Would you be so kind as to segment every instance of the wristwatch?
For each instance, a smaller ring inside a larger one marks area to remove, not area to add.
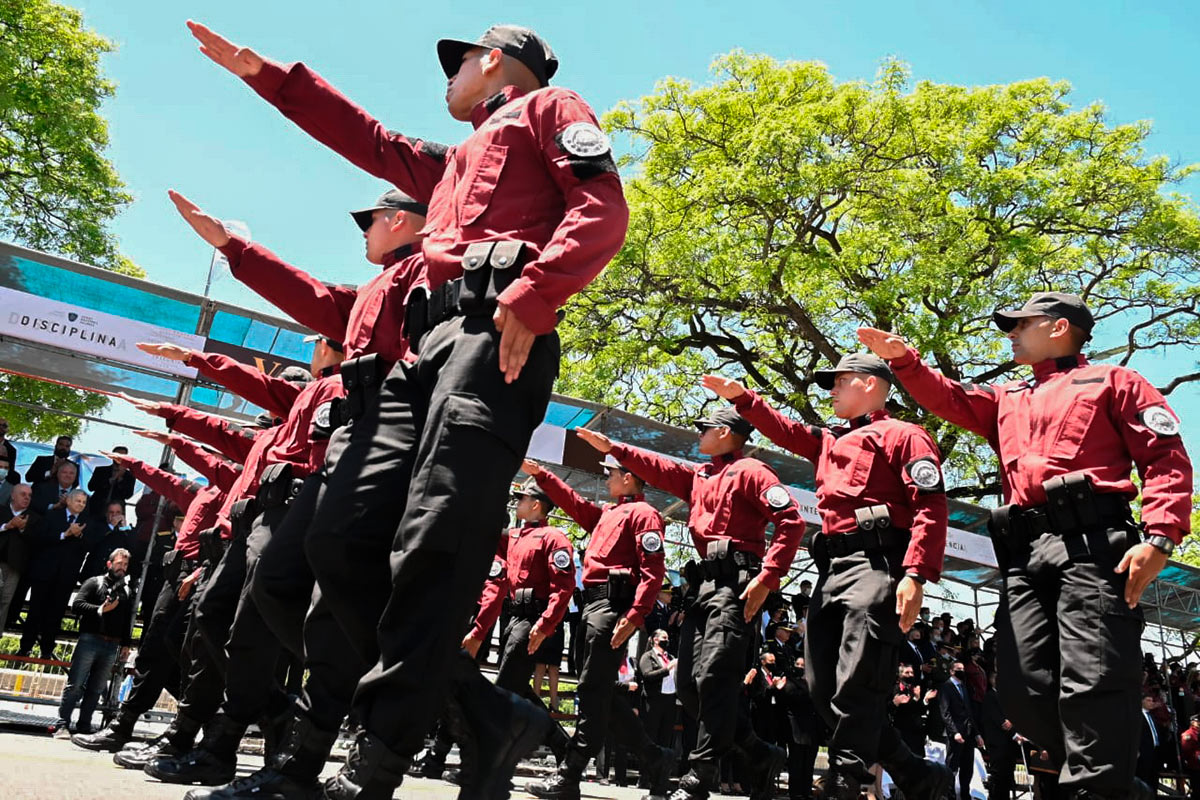
[[[1161,535],[1153,535],[1146,538],[1144,541],[1161,552],[1168,556],[1172,555],[1175,545],[1174,541],[1168,537]]]
[[[917,573],[913,572],[909,572],[904,576],[913,580],[922,586],[926,584],[926,579]]]

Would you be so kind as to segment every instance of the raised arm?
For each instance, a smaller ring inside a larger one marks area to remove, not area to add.
[[[578,436],[602,454],[610,453],[627,468],[643,480],[690,503],[696,467],[691,464],[678,462],[650,451],[613,441],[602,434],[581,428],[575,431]]]
[[[218,64],[241,78],[256,92],[307,133],[364,171],[388,181],[418,200],[428,202],[434,187],[444,173],[447,149],[444,145],[410,138],[389,130],[300,62],[286,66],[263,58],[252,50],[238,46],[198,23],[189,20],[188,27],[201,45],[201,52]]]
[[[815,463],[819,456],[826,431],[819,427],[802,424],[785,416],[767,404],[760,396],[737,381],[714,375],[705,375],[701,385],[733,403],[739,414],[772,442]]]
[[[163,403],[163,410],[159,415],[165,419],[169,428],[173,431],[208,444],[232,460],[242,463],[247,458],[254,443],[254,436],[237,428],[231,423],[219,417],[186,407]]]
[[[175,475],[148,464],[136,458],[130,458],[128,461],[131,473],[158,494],[166,498],[185,513],[196,494],[191,483]]]
[[[215,486],[227,493],[233,486],[240,472],[234,463],[218,456],[190,440],[179,436],[168,436],[166,442],[182,461],[206,477],[210,484]]]
[[[524,471],[533,476],[539,486],[550,498],[558,506],[586,531],[590,533],[598,522],[602,513],[602,507],[587,500],[554,473],[542,468],[534,462],[527,459],[523,467]]]

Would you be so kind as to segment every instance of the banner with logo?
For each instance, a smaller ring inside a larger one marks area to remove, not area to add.
[[[0,287],[0,334],[151,369],[161,372],[188,378],[196,377],[196,370],[181,363],[147,354],[136,348],[136,342],[167,342],[198,350],[203,349],[206,340],[202,337],[89,309],[80,305],[48,299],[6,287]]]

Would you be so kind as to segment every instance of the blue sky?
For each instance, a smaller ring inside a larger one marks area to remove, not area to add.
[[[1181,162],[1200,161],[1200,111],[1192,100],[1200,78],[1200,7],[1188,3],[1054,2],[662,2],[549,3],[403,2],[151,2],[144,0],[75,0],[89,26],[118,43],[119,50],[105,59],[105,71],[119,86],[104,110],[110,122],[111,157],[136,199],[114,224],[124,252],[145,269],[150,280],[200,292],[212,251],[183,225],[164,196],[167,187],[176,187],[218,216],[246,220],[255,238],[330,281],[359,283],[374,270],[362,260],[361,238],[346,212],[366,204],[386,188],[314,143],[240,83],[199,54],[183,22],[192,16],[239,42],[281,61],[303,60],[391,127],[440,141],[457,142],[470,130],[447,116],[442,99],[445,81],[433,53],[438,37],[473,38],[492,22],[515,22],[537,28],[557,50],[562,64],[555,82],[576,89],[600,111],[651,92],[657,79],[670,75],[705,81],[712,57],[737,47],[786,59],[823,60],[839,80],[872,79],[882,58],[894,55],[912,64],[914,78],[977,85],[1047,76],[1072,82],[1076,106],[1102,100],[1115,123],[1151,119],[1156,127],[1149,149]],[[212,292],[221,299],[267,308],[227,277]],[[1171,397],[1178,407],[1196,408],[1195,389]],[[1185,187],[1195,197],[1200,180]]]

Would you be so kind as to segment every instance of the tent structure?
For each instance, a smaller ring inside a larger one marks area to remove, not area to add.
[[[190,347],[224,353],[272,374],[291,364],[308,364],[311,346],[301,341],[308,331],[291,322],[188,293],[0,242],[0,370],[104,392],[126,391],[148,399],[181,402],[235,419],[248,420],[259,411],[239,398],[200,379],[181,364],[147,356],[133,346],[143,340],[171,341]],[[542,460],[585,495],[599,498],[603,487],[597,454],[573,433],[583,427],[681,460],[700,460],[695,432],[578,399],[556,395],[530,447],[530,456]],[[951,501],[951,527],[944,579],[972,589],[977,608],[996,596],[1000,578],[986,529],[987,508]],[[1200,570],[1172,562],[1142,599],[1147,621],[1163,630],[1190,632],[1200,629]],[[813,464],[771,448],[759,436],[754,454],[774,468],[799,502],[811,533],[818,528]],[[679,526],[674,539],[685,546],[686,505],[675,498],[653,491],[648,498]],[[812,568],[804,550],[793,567],[793,576]]]

